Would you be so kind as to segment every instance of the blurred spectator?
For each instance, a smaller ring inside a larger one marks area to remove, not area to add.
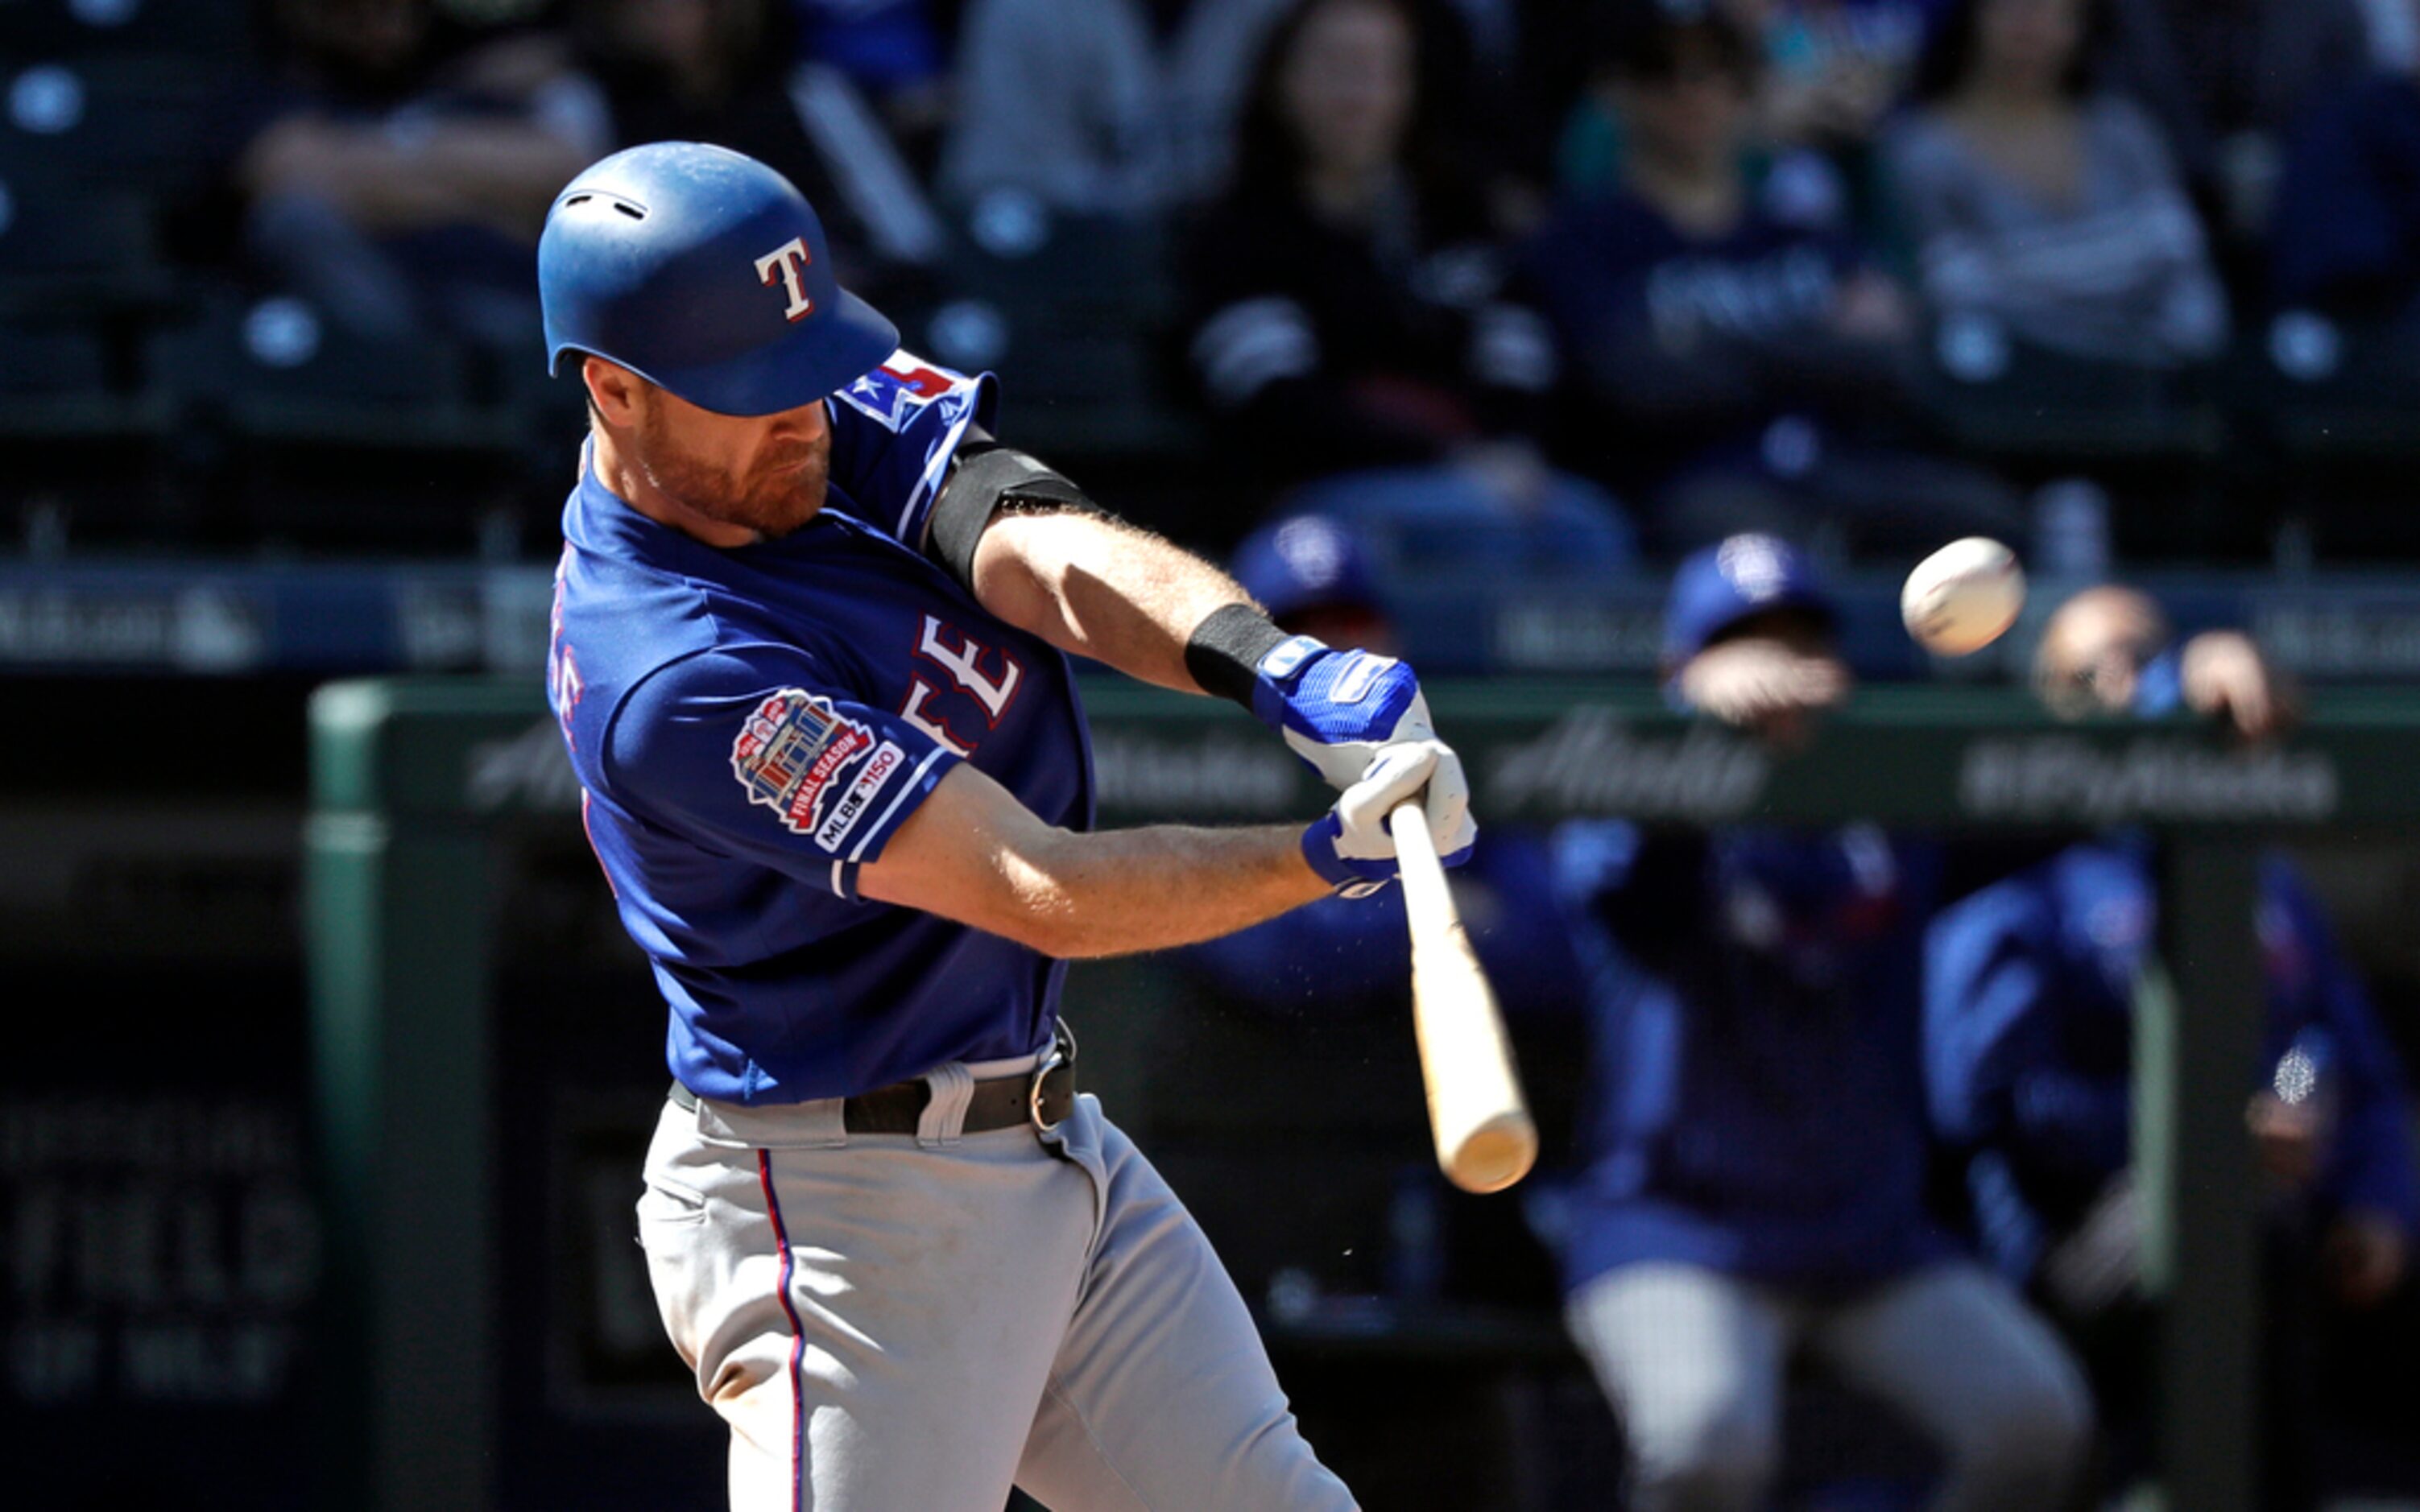
[[[1333,1011],[1357,1007],[1402,1007],[1408,986],[1408,939],[1400,887],[1367,898],[1326,900],[1185,952],[1229,999],[1274,1011]],[[1561,928],[1543,841],[1535,833],[1493,825],[1482,833],[1470,861],[1448,879],[1474,946],[1502,1003],[1516,1016],[1575,1012],[1578,972],[1567,933]],[[1398,655],[1397,634],[1373,563],[1350,532],[1325,517],[1306,514],[1263,529],[1240,545],[1232,565],[1236,579],[1283,629],[1333,644]]]
[[[2313,308],[2339,317],[2392,321],[2411,316],[2420,291],[2420,61],[2411,61],[2324,101],[2307,113],[2289,152],[2281,181],[2277,234],[2270,242],[2270,266],[2275,301],[2282,309]]]
[[[2420,66],[2420,10],[2416,10],[2412,0],[2358,0],[2367,28],[2372,57],[2377,67],[2387,71],[2405,71]]]
[[[2016,502],[2001,484],[1970,469],[1916,455],[1903,445],[1916,352],[1914,314],[1900,288],[1843,239],[1784,221],[1753,196],[1741,160],[1759,69],[1747,37],[1719,13],[1677,20],[1650,8],[1612,49],[1607,84],[1630,141],[1621,188],[1608,197],[1565,205],[1532,248],[1531,269],[1590,417],[1573,460],[1650,504],[1668,546],[1683,548],[1746,529],[1799,536],[1826,526],[1863,545],[1916,545],[1966,533],[2005,534],[2015,528]]]
[[[2107,83],[2145,105],[2159,122],[2194,193],[2230,242],[2247,244],[2266,236],[2286,134],[2306,105],[2359,80],[2371,69],[2370,40],[2356,0],[2113,0]]]
[[[794,55],[799,62],[832,69],[878,112],[879,118],[915,162],[921,176],[929,177],[951,105],[948,48],[926,0],[786,0],[795,23]]]
[[[397,335],[430,323],[503,349],[535,341],[538,316],[529,270],[535,239],[551,198],[574,173],[606,148],[605,130],[558,39],[543,33],[513,33],[447,58],[437,55],[428,0],[271,0],[279,69],[237,167],[246,198],[245,235],[253,258],[347,327],[370,335]]]
[[[1789,1361],[1801,1349],[1890,1403],[1939,1444],[1946,1464],[1933,1506],[2044,1512],[2059,1507],[2086,1445],[2088,1409],[2080,1379],[2055,1337],[1991,1273],[1961,1257],[1923,1211],[1929,1148],[1917,1037],[1922,931],[1929,903],[1928,853],[1862,825],[1824,833],[1746,829],[1655,832],[1623,822],[1580,822],[1557,831],[1556,862],[1589,980],[1595,1028],[1592,1107],[1582,1115],[1583,1158],[1563,1247],[1570,1327],[1619,1410],[1633,1450],[1633,1506],[1647,1512],[1762,1507],[1779,1458],[1779,1399]],[[1739,536],[1688,557],[1675,575],[1665,637],[1678,695],[1700,713],[1788,745],[1851,688],[1834,644],[1835,606],[1803,556],[1774,537]]]
[[[1839,224],[1849,218],[1859,194],[1868,150],[1904,90],[1941,0],[1628,0],[1600,8],[1602,21],[1621,31],[1639,8],[1654,8],[1682,20],[1711,11],[1729,19],[1749,41],[1764,73],[1750,131],[1748,171],[1776,216],[1811,224]],[[1618,101],[1601,85],[1583,97],[1559,147],[1559,178],[1565,193],[1582,196],[1607,192],[1621,181],[1625,140]]]
[[[2300,696],[2246,635],[2231,630],[2202,631],[2178,646],[2165,618],[2149,596],[2133,589],[2107,585],[2085,590],[2064,602],[2045,625],[2035,655],[2035,687],[2048,709],[2065,719],[2118,711],[2157,717],[2182,708],[2224,722],[2245,740],[2267,739],[2289,726],[2297,716]]]
[[[1916,95],[1924,108],[1901,120],[1887,144],[1888,175],[1908,232],[1917,242],[1926,295],[1945,316],[1992,316],[2020,340],[2076,357],[2156,367],[2210,358],[2222,347],[2228,331],[2225,300],[2195,211],[2150,119],[2129,100],[2086,92],[2090,47],[2104,0],[1959,0],[1929,53]]]
[[[879,99],[932,91],[945,80],[947,53],[924,0],[787,0],[797,22],[796,55],[832,65]]]
[[[1904,89],[1946,0],[1714,0],[1762,40],[1776,77],[1764,113],[1768,127],[1780,141],[1813,144],[1869,141]]]
[[[2078,1337],[2113,1416],[2129,1425],[2142,1418],[2141,1204],[2131,1178],[2133,992],[2153,953],[2159,902],[2149,839],[2133,835],[2078,845],[1947,909],[1931,931],[1927,988],[1927,1076],[1941,1135],[1963,1154],[1979,1235],[2005,1275],[2039,1293]],[[2271,1183],[2266,1381],[2268,1506],[2309,1506],[2310,1366],[2302,1278],[2315,1271],[2339,1304],[2368,1309],[2401,1285],[2420,1223],[2409,1098],[2394,1050],[2315,901],[2287,857],[2272,853],[2260,864],[2256,918],[2267,995],[2261,1088],[2253,1092],[2246,1118]],[[2102,587],[2076,596],[2055,614],[2041,644],[2038,684],[2057,712],[2159,714],[2181,704],[2228,717],[2241,733],[2264,736],[2283,724],[2292,705],[2247,640],[2231,632],[2208,632],[2171,653],[2157,609],[2133,590]]]
[[[946,196],[970,204],[991,190],[1022,191],[1063,212],[1147,214],[1211,193],[1224,177],[1227,136],[1252,57],[1289,0],[968,0],[958,42],[956,119],[942,151],[941,186]]]
[[[1627,532],[1601,496],[1548,472],[1523,437],[1540,424],[1555,374],[1554,349],[1542,318],[1506,297],[1506,257],[1490,238],[1487,209],[1474,178],[1448,155],[1419,82],[1422,33],[1404,0],[1308,0],[1273,32],[1252,83],[1240,130],[1235,187],[1197,227],[1186,257],[1194,319],[1188,355],[1234,455],[1266,486],[1284,486],[1361,469],[1413,469],[1336,481],[1304,506],[1355,516],[1355,525],[1401,548],[1403,531],[1443,535],[1462,530],[1579,566],[1614,564],[1629,557]],[[1484,546],[1468,536],[1446,549]]]
[[[958,45],[956,118],[942,156],[940,182],[946,197],[971,205],[994,189],[1024,193],[1061,211],[1146,216],[1207,200],[1231,183],[1236,124],[1248,100],[1249,77],[1271,32],[1300,0],[968,0]],[[1404,0],[1426,36],[1446,40],[1420,55],[1419,91],[1433,113],[1451,122],[1453,141],[1478,157],[1504,147],[1502,86],[1516,45],[1518,13],[1504,0]]]
[[[732,147],[777,168],[818,208],[847,286],[883,288],[889,272],[877,226],[917,207],[888,207],[871,191],[861,162],[839,162],[810,131],[791,91],[789,13],[775,0],[573,0],[571,15],[582,62],[597,87],[617,147],[659,140],[692,140]],[[892,151],[876,127],[849,142],[848,151],[876,157]],[[913,193],[904,169],[895,177],[902,189]]]

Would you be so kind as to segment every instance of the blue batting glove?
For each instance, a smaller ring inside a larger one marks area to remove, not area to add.
[[[1254,713],[1336,789],[1343,790],[1361,779],[1382,745],[1434,737],[1435,731],[1426,702],[1411,668],[1399,660],[1358,650],[1335,651],[1311,636],[1296,636],[1271,649],[1259,662],[1252,702]]]

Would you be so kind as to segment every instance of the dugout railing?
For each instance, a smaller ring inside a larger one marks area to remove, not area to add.
[[[1789,756],[1671,713],[1651,687],[1576,682],[1439,684],[1431,698],[1473,776],[1477,812],[1498,825],[1595,814],[1678,824],[1873,822],[1938,830],[2149,826],[2164,835],[2162,953],[2171,983],[2149,983],[2138,997],[2136,1153],[2148,1207],[2147,1282],[2164,1310],[2155,1376],[2164,1504],[2179,1512],[2251,1512],[2256,1485],[2257,1173],[2242,1111],[2260,1033],[2260,961],[2252,925],[2256,857],[2264,842],[2328,830],[2400,840],[2420,830],[2420,697],[2330,691],[2289,743],[2242,751],[2197,724],[2052,725],[2010,689],[1869,687],[1805,750]],[[329,1350],[328,1505],[474,1511],[496,1504],[499,1420],[492,976],[496,836],[510,823],[577,825],[578,794],[535,687],[527,683],[409,679],[329,684],[313,700],[306,897],[317,1131],[330,1225]],[[1119,683],[1088,687],[1103,824],[1309,818],[1327,802],[1310,773],[1233,708]]]

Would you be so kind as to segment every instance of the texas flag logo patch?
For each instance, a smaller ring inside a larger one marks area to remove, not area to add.
[[[773,809],[786,829],[812,837],[822,819],[827,794],[839,775],[876,745],[868,726],[842,716],[830,701],[798,688],[786,688],[767,697],[749,716],[732,748],[732,766],[750,801]]]

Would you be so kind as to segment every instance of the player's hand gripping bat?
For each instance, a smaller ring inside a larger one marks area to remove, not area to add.
[[[1512,1186],[1530,1170],[1539,1140],[1522,1091],[1496,997],[1473,950],[1450,892],[1421,803],[1416,797],[1395,806],[1388,819],[1397,850],[1411,942],[1415,1024],[1437,1160],[1446,1176],[1465,1192],[1492,1193]]]

